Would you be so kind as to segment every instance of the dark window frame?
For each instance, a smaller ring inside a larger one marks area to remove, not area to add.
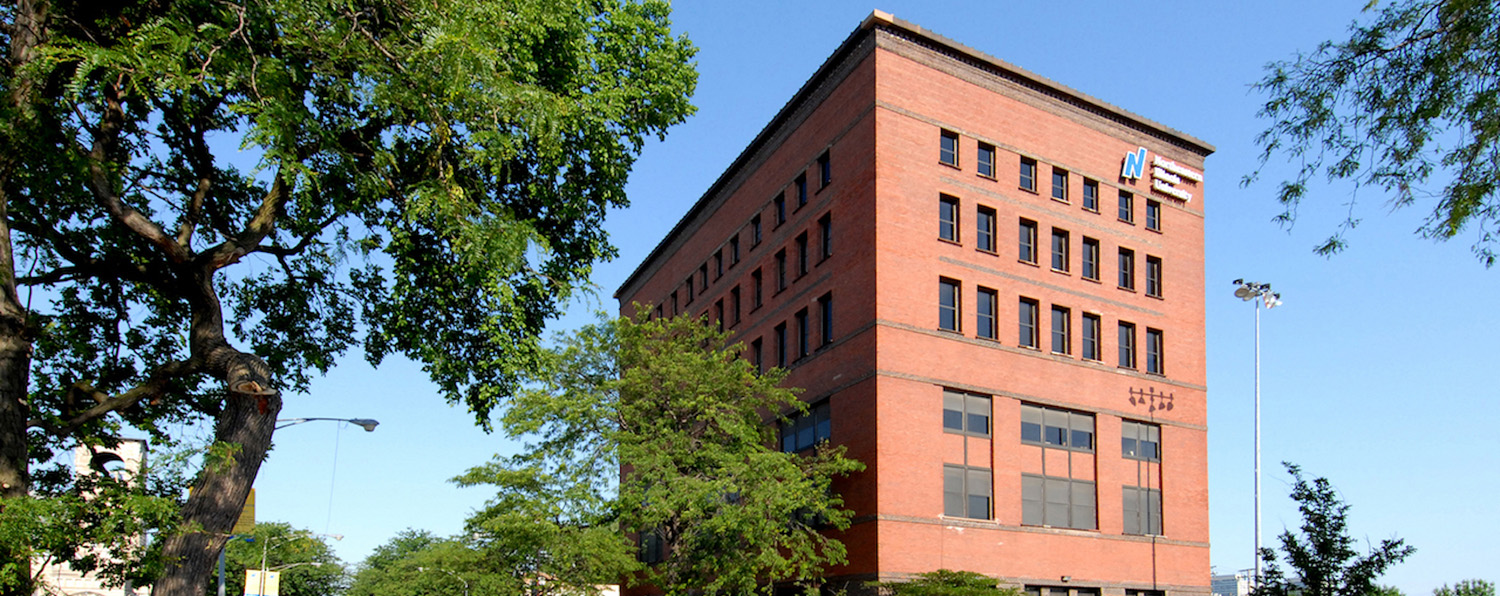
[[[976,293],[976,336],[981,339],[998,340],[998,290],[979,286]]]
[[[953,131],[942,129],[940,132],[940,146],[939,163],[956,168],[959,167],[960,151],[960,135]]]
[[[1081,269],[1081,276],[1085,279],[1096,281],[1101,281],[1101,269],[1100,265],[1101,251],[1101,242],[1097,239],[1085,236],[1082,240]]]
[[[980,204],[976,210],[976,239],[977,249],[989,253],[996,253],[996,241],[998,221],[998,215],[995,209]]]
[[[962,303],[961,299],[962,285],[960,281],[944,277],[939,279],[939,315],[938,328],[941,330],[962,333],[961,321],[961,309]]]
[[[996,158],[997,154],[995,146],[987,143],[979,142],[977,146],[977,151],[976,162],[978,175],[992,179],[996,178]]]
[[[1136,324],[1120,320],[1118,324],[1118,333],[1117,340],[1119,367],[1129,369],[1137,369],[1136,340]]]
[[[830,150],[826,150],[817,158],[817,164],[819,175],[819,190],[828,187],[831,183],[832,179],[831,170],[831,163]]]
[[[1081,317],[1080,342],[1080,357],[1086,360],[1095,361],[1102,361],[1102,319],[1100,315],[1092,313],[1082,313]]]
[[[1052,166],[1052,180],[1051,199],[1065,203],[1069,203],[1069,174],[1067,170]]]
[[[985,520],[992,519],[993,505],[993,472],[987,468],[949,464],[944,464],[944,517],[950,517]],[[982,513],[974,509],[983,509]],[[956,477],[958,482],[953,482]]]
[[[1160,201],[1153,199],[1147,199],[1146,204],[1146,211],[1145,226],[1147,230],[1159,232],[1162,230],[1161,223],[1162,210]]]
[[[1037,222],[1023,218],[1018,221],[1018,261],[1034,265],[1038,263],[1038,249],[1037,245],[1038,239]]]
[[[1117,262],[1118,272],[1118,287],[1125,290],[1134,291],[1136,287],[1135,282],[1135,251],[1128,248],[1120,247],[1118,250],[1118,258]]]
[[[1066,230],[1053,227],[1051,233],[1051,247],[1052,251],[1051,258],[1051,267],[1053,271],[1061,272],[1065,273],[1070,271],[1070,256],[1069,251],[1071,240],[1070,233]]]
[[[940,194],[939,201],[939,240],[955,243],[961,243],[960,224],[961,226],[960,207],[960,202],[958,198],[945,194]]]
[[[1050,331],[1051,341],[1051,353],[1061,355],[1071,355],[1072,345],[1071,338],[1072,324],[1070,308],[1053,304],[1050,309],[1052,318]]]
[[[1037,160],[1024,156],[1020,158],[1019,167],[1019,174],[1018,185],[1020,189],[1033,193],[1037,193]]]
[[[1097,417],[1090,413],[1035,404],[1021,403],[1021,443],[1040,446],[1051,449],[1062,449],[1087,453],[1095,453],[1097,448]]]
[[[1146,295],[1155,298],[1163,298],[1163,270],[1162,259],[1159,257],[1147,255],[1145,278],[1146,276],[1145,291]]]
[[[1164,375],[1164,335],[1163,330],[1147,327],[1145,335],[1145,371],[1149,374]]]
[[[1017,346],[1025,348],[1040,349],[1039,327],[1040,321],[1040,304],[1037,300],[1021,296],[1018,301],[1018,333]]]
[[[1134,224],[1133,195],[1130,191],[1119,190],[1118,220],[1127,223]]]
[[[947,389],[943,390],[943,429],[945,433],[987,438],[992,437],[994,417],[992,396]]]
[[[1083,194],[1082,207],[1086,210],[1095,212],[1099,212],[1099,182],[1091,179],[1084,178],[1083,185]]]

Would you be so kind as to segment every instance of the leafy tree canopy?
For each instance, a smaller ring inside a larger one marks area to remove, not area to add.
[[[1291,496],[1299,505],[1302,521],[1299,534],[1287,529],[1280,537],[1282,556],[1288,569],[1283,572],[1274,549],[1264,548],[1260,554],[1265,566],[1260,584],[1254,588],[1253,596],[1367,596],[1378,590],[1374,581],[1389,568],[1414,553],[1416,549],[1395,538],[1384,540],[1369,553],[1362,555],[1354,550],[1354,539],[1348,534],[1347,517],[1349,507],[1325,478],[1304,479],[1300,467],[1289,463],[1283,463],[1294,480]]]
[[[1423,237],[1448,240],[1472,226],[1476,240],[1472,248],[1487,267],[1496,261],[1494,246],[1500,227],[1500,89],[1500,47],[1500,5],[1490,0],[1398,0],[1388,3],[1369,24],[1352,24],[1348,40],[1323,42],[1312,52],[1269,64],[1255,89],[1268,97],[1259,114],[1272,124],[1255,139],[1262,149],[1262,166],[1275,155],[1297,164],[1295,173],[1280,185],[1277,197],[1286,210],[1276,219],[1287,225],[1293,222],[1314,178],[1352,182],[1356,188],[1371,186],[1385,193],[1392,208],[1431,204],[1431,212],[1418,231]],[[1345,233],[1360,222],[1352,195],[1347,217],[1329,239],[1315,249],[1321,254],[1334,254],[1346,247]],[[1247,184],[1259,176],[1259,170],[1244,179]],[[1367,11],[1380,3],[1372,0]]]
[[[847,528],[851,516],[831,489],[832,479],[864,468],[843,456],[844,449],[825,446],[804,455],[775,450],[774,422],[766,413],[793,415],[806,410],[794,389],[781,387],[785,373],[777,368],[763,375],[740,356],[741,344],[729,344],[729,336],[689,317],[650,320],[642,307],[638,318],[609,320],[580,329],[543,355],[529,390],[522,392],[501,417],[506,434],[529,441],[522,453],[493,460],[457,479],[462,485],[492,485],[498,496],[469,522],[488,549],[512,549],[529,544],[543,544],[529,570],[580,586],[633,570],[633,582],[657,585],[668,594],[705,593],[749,594],[770,589],[767,580],[814,582],[827,566],[844,562],[844,546],[823,532]],[[651,564],[640,567],[630,537],[640,537],[640,551]]]
[[[994,578],[973,572],[940,569],[932,572],[921,573],[905,582],[873,582],[869,584],[882,594],[889,596],[1020,596],[1021,591],[1014,587],[1000,588]]]
[[[326,541],[327,536],[313,534],[280,522],[258,522],[250,534],[237,536],[227,544],[225,555],[225,595],[244,594],[245,570],[250,569],[282,569],[280,576],[280,593],[284,596],[331,596],[342,593],[348,584],[348,572]],[[208,584],[202,592],[203,596],[217,595],[217,581]]]
[[[1446,584],[1434,590],[1434,596],[1495,596],[1495,584],[1481,579],[1471,579],[1458,582],[1451,587]]]

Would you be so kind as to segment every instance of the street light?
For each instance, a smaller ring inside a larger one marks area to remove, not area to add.
[[[470,590],[469,582],[461,576],[448,569],[442,568],[432,568],[420,566],[416,569],[420,572],[424,572],[432,570],[441,571],[450,575],[461,581],[464,586],[464,595],[469,596]]]
[[[1280,294],[1272,291],[1269,283],[1245,282],[1242,278],[1232,282],[1237,286],[1233,294],[1244,301],[1256,303],[1255,319],[1254,426],[1254,557],[1254,574],[1252,580],[1258,588],[1261,571],[1261,508],[1260,504],[1261,490],[1261,450],[1260,446],[1261,424],[1260,357],[1260,306],[1263,304],[1267,310],[1281,305]]]
[[[276,425],[275,430],[279,430],[287,427],[312,421],[337,421],[350,423],[361,427],[368,432],[373,432],[380,422],[372,419],[349,419],[318,417],[281,419],[276,420]]]
[[[297,532],[283,537],[278,540],[267,538],[263,543],[261,572],[259,576],[259,584],[256,594],[260,596],[265,595],[265,585],[269,571],[289,568],[309,563],[296,563],[279,566],[273,569],[267,567],[268,546],[274,542],[283,542],[291,539],[317,537],[327,537],[336,540],[342,540],[344,535],[336,534],[320,534],[301,532]],[[310,563],[312,564],[321,565],[321,563]]]

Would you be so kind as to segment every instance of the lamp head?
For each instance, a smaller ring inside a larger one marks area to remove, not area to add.
[[[347,421],[358,426],[359,426],[368,432],[373,432],[380,422],[372,419],[351,419]]]
[[[1252,289],[1245,285],[1241,285],[1235,290],[1234,295],[1242,300],[1249,301],[1254,299],[1255,293]]]

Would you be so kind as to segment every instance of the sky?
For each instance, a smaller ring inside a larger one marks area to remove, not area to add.
[[[1261,183],[1242,188],[1238,181],[1257,166],[1258,96],[1250,88],[1267,63],[1342,37],[1367,0],[1228,2],[845,2],[699,2],[676,3],[673,27],[698,45],[697,114],[643,151],[628,185],[631,207],[613,212],[606,226],[621,255],[596,269],[597,296],[577,302],[553,328],[561,331],[591,321],[594,311],[616,308],[611,294],[836,47],[875,8],[1217,146],[1205,169],[1210,506],[1212,564],[1218,574],[1251,567],[1255,307],[1232,296],[1236,277],[1273,284],[1285,305],[1261,313],[1263,445],[1263,544],[1300,523],[1283,460],[1331,481],[1348,504],[1352,534],[1361,545],[1399,536],[1418,551],[1380,580],[1414,596],[1469,577],[1500,581],[1500,518],[1492,496],[1500,493],[1500,389],[1491,381],[1500,313],[1483,305],[1500,292],[1500,272],[1486,269],[1471,253],[1472,234],[1439,244],[1414,235],[1430,205],[1392,212],[1379,192],[1315,185],[1293,229],[1276,226],[1275,180],[1287,167],[1273,161]],[[488,497],[483,488],[457,488],[448,479],[520,445],[481,431],[464,409],[444,404],[417,364],[390,360],[376,370],[352,353],[305,394],[287,395],[282,417],[376,418],[382,424],[373,434],[343,423],[316,422],[283,429],[256,483],[258,518],[343,537],[332,544],[345,561],[357,562],[406,527],[443,535],[461,533],[464,519]],[[1332,231],[1356,197],[1361,224],[1348,235],[1350,249],[1330,259],[1310,250]]]

